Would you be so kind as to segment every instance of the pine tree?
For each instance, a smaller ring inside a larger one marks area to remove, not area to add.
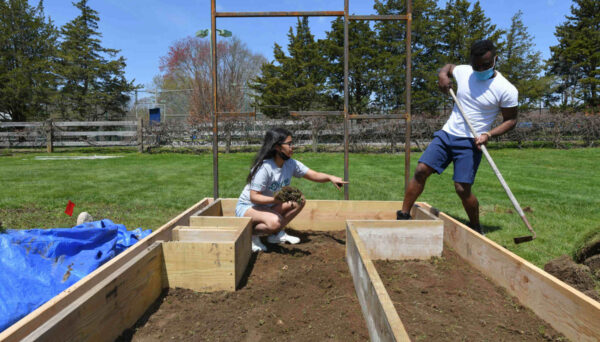
[[[437,71],[440,67],[440,13],[435,0],[414,0],[412,11],[413,18],[411,31],[412,75],[411,105],[413,113],[434,112],[441,100],[437,88]],[[376,65],[379,65],[379,85],[377,97],[382,108],[397,109],[404,107],[405,102],[406,56],[406,24],[393,21],[383,21],[377,23],[378,36],[380,53]],[[374,7],[378,14],[406,14],[405,0],[392,0],[384,1],[376,0]]]
[[[81,11],[80,15],[61,28],[63,40],[60,46],[60,67],[59,71],[63,79],[60,95],[61,114],[63,118],[86,120],[111,119],[120,117],[125,114],[125,106],[131,97],[127,93],[135,89],[133,82],[128,82],[124,77],[125,60],[122,56],[114,59],[120,50],[105,48],[101,46],[101,35],[98,31],[98,13],[87,5],[87,0],[81,0],[73,4]]]
[[[467,0],[449,0],[441,13],[441,40],[442,50],[445,56],[445,62],[455,64],[469,64],[470,46],[477,40],[485,39],[492,40],[500,52],[504,46],[499,40],[505,32],[496,28],[496,25],[492,25],[490,19],[486,17],[478,1],[474,3],[470,11],[471,3]]]
[[[600,106],[600,98],[598,93],[600,88],[600,2],[596,0],[574,0],[571,9],[571,15],[566,17],[568,21],[556,27],[555,35],[559,41],[558,45],[550,47],[551,57],[548,61],[547,70],[551,73],[559,76],[557,91],[563,95],[562,105],[576,106],[580,103],[593,109]]]
[[[281,47],[275,43],[274,52],[275,61],[263,64],[260,76],[254,79],[251,88],[258,93],[254,99],[260,109],[268,116],[277,117],[286,116],[289,110],[309,110],[322,108],[324,100],[322,95],[326,78],[324,70],[324,59],[321,54],[308,25],[308,18],[304,17],[298,20],[296,27],[296,34],[291,27],[288,36],[289,41],[288,50],[290,56],[286,56]]]
[[[519,91],[519,102],[521,107],[529,108],[535,105],[549,89],[549,82],[548,78],[540,76],[543,70],[543,66],[541,62],[541,52],[532,50],[534,49],[533,39],[527,31],[527,27],[523,24],[522,19],[523,12],[519,10],[512,18],[511,22],[511,26],[506,35],[504,50],[500,51],[497,68]]]
[[[7,114],[15,121],[43,120],[47,117],[56,89],[56,77],[54,73],[58,32],[50,19],[46,20],[43,13],[43,4],[41,0],[36,8],[28,5],[27,0],[0,0],[0,113]]]
[[[378,56],[376,36],[374,31],[370,27],[368,21],[349,21],[349,28],[348,86],[349,90],[349,113],[366,113],[371,111],[371,96],[375,90],[377,72],[378,66],[374,64]],[[326,33],[326,39],[319,41],[321,51],[326,60],[325,69],[327,73],[327,90],[328,108],[342,110],[344,105],[344,19],[339,17],[332,21],[331,31]]]

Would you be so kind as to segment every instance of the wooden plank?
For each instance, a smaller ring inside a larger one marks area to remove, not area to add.
[[[402,207],[402,202],[398,201],[346,201],[324,200],[307,200],[305,207],[289,225],[298,230],[316,230],[320,231],[345,230],[345,220],[392,220],[396,219],[396,211]]]
[[[245,227],[251,219],[248,217],[241,217],[215,216],[190,216],[190,227],[201,227],[205,226],[216,227],[234,227],[238,228]]]
[[[237,289],[243,276],[248,266],[252,253],[251,247],[252,227],[250,220],[248,220],[246,226],[240,230],[240,234],[235,242],[234,250],[235,248],[235,283]]]
[[[79,131],[81,132],[73,131],[55,131],[55,136],[86,136],[90,137],[103,136],[121,136],[132,137],[136,136],[137,132],[135,131]]]
[[[45,123],[41,122],[0,122],[0,128],[19,127],[43,127]]]
[[[229,198],[227,199],[221,199],[221,203],[222,211],[223,216],[236,216],[235,213],[235,208],[237,204],[238,199],[236,198]]]
[[[192,216],[223,216],[223,214],[221,204],[221,199],[217,199],[208,206],[205,207],[193,214]]]
[[[74,147],[100,146],[133,146],[137,144],[134,140],[130,141],[59,141],[53,142],[53,146]]]
[[[348,223],[346,229],[346,258],[353,280],[356,292],[368,329],[371,341],[411,341],[386,290],[372,262],[369,258],[365,247],[352,223]]]
[[[35,142],[28,141],[22,142],[18,142],[10,141],[12,142],[4,141],[0,141],[0,147],[45,147],[46,145],[46,141],[44,140],[44,141]]]
[[[427,209],[422,207],[418,204],[414,204],[410,212],[411,215],[414,220],[439,220],[438,216],[440,211],[434,208],[432,209]]]
[[[495,282],[506,289],[510,294],[518,298],[520,302],[572,341],[600,341],[600,304],[572,287],[511,252],[487,238],[476,233],[458,221],[444,213],[440,213],[439,217],[444,221],[444,240],[447,245],[452,248],[463,258]],[[425,203],[418,203],[427,210],[431,210],[431,206]]]
[[[45,134],[41,132],[37,131],[27,131],[25,132],[22,131],[18,132],[0,132],[0,137],[16,137],[14,138],[23,137],[45,137]]]
[[[370,259],[374,260],[383,259],[399,260],[414,259],[428,259],[434,256],[440,257],[443,250],[443,221],[439,220],[400,220],[374,221],[370,220],[364,221],[346,221],[354,226],[363,242]]]
[[[71,122],[54,122],[54,126],[59,127],[90,127],[111,126],[136,126],[138,122],[134,121],[73,121]]]
[[[298,215],[288,226],[298,230],[316,230],[320,231],[345,230],[345,220],[396,220],[396,210],[402,209],[402,201],[349,201],[327,200],[312,200],[308,199],[304,208]],[[237,199],[228,198],[230,199],[219,199],[221,204],[223,215],[234,216]]]
[[[173,231],[173,241],[198,242],[218,243],[223,242],[231,242],[235,241],[239,234],[239,229],[234,228],[208,229],[194,229],[180,226],[175,228]]]
[[[171,230],[178,225],[189,225],[189,215],[214,202],[212,198],[205,198],[175,217],[148,236],[126,250],[96,270],[50,300],[46,303],[0,333],[0,341],[12,342],[13,341],[19,341],[27,335],[73,302],[104,279],[128,262],[156,241],[163,240],[167,241],[171,239]]]
[[[162,250],[160,242],[155,242],[80,296],[74,301],[26,337],[23,341],[113,341],[126,329],[132,326],[159,296],[162,291]]]
[[[207,243],[172,241],[163,244],[163,248],[167,281],[170,288],[181,287],[201,292],[225,290],[230,291],[235,291],[235,257],[234,242]]]

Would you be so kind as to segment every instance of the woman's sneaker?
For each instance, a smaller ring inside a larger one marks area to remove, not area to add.
[[[300,242],[300,238],[286,234],[285,231],[282,230],[275,234],[268,236],[267,240],[269,243],[276,244],[284,243],[286,242],[290,244],[297,244]]]
[[[251,238],[252,244],[252,252],[257,252],[261,251],[265,252],[267,251],[267,247],[264,245],[260,239],[260,236],[256,235],[252,235],[252,240]]]

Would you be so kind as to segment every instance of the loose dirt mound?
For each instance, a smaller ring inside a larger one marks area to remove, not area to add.
[[[517,299],[508,295],[504,289],[495,285],[481,273],[471,267],[453,251],[445,247],[442,258],[433,258],[429,260],[403,261],[375,261],[376,267],[400,317],[412,341],[562,341],[566,340],[546,323],[520,304]]]
[[[544,266],[544,270],[584,293],[595,300],[600,301],[600,297],[598,293],[595,289],[595,280],[588,266],[575,263],[568,255],[564,255],[549,262]]]
[[[595,300],[600,301],[600,231],[597,230],[584,237],[583,242],[576,250],[574,254],[574,261],[571,257],[564,255],[547,263],[544,267],[544,270],[584,293]]]
[[[124,333],[120,340],[147,341],[268,341],[275,340],[298,341],[368,341],[368,334],[345,258],[345,231],[328,233],[320,232],[290,232],[303,240],[299,245],[268,245],[271,253],[259,253],[251,263],[249,276],[240,289],[235,292],[198,293],[181,289],[170,289],[138,323],[134,328]]]

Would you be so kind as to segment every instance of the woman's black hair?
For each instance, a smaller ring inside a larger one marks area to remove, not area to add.
[[[265,159],[275,158],[276,151],[275,146],[279,145],[284,142],[287,137],[291,136],[291,132],[284,128],[274,128],[266,132],[262,146],[255,158],[249,174],[247,178],[247,183],[250,183],[252,179],[257,172],[260,167]]]

